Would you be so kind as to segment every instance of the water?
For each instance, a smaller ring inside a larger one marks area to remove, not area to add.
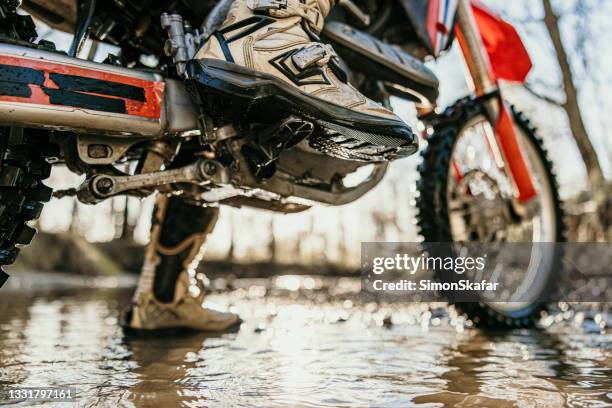
[[[376,303],[358,293],[359,281],[347,279],[321,281],[313,278],[286,277],[274,280],[237,281],[231,290],[209,295],[210,304],[238,311],[245,320],[240,332],[218,336],[199,334],[170,338],[137,339],[124,337],[117,324],[120,310],[129,302],[132,279],[86,281],[49,275],[23,275],[22,281],[12,278],[13,287],[19,282],[27,287],[2,289],[0,303],[0,386],[76,386],[79,406],[219,406],[310,407],[503,406],[536,407],[577,406],[612,406],[612,332],[606,328],[611,316],[603,310],[585,308],[561,310],[543,321],[546,329],[488,333],[470,327],[443,304],[432,305]]]

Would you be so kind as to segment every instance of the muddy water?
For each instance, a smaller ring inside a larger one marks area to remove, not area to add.
[[[129,300],[132,282],[128,279],[88,281],[28,274],[0,292],[0,387],[76,386],[79,406],[260,406],[375,407],[438,406],[539,406],[612,406],[612,332],[608,329],[610,314],[597,305],[594,310],[585,306],[560,310],[542,321],[543,329],[493,333],[473,329],[444,305],[408,305],[377,303],[358,294],[359,282],[345,279],[329,281],[289,277],[273,280],[236,282],[231,290],[212,294],[208,299],[213,306],[233,308],[246,320],[239,332],[220,336],[192,335],[169,339],[137,339],[124,337],[117,324],[120,311]]]

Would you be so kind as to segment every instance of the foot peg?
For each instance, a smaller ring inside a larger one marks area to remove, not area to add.
[[[261,180],[270,178],[276,172],[275,162],[283,151],[291,148],[312,135],[315,129],[314,123],[292,116],[274,125],[261,129],[256,129],[250,141],[242,147],[242,153],[245,157],[255,177]]]

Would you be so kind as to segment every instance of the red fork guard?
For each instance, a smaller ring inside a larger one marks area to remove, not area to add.
[[[528,202],[537,195],[537,193],[529,170],[526,163],[523,151],[522,151],[517,137],[515,125],[512,115],[507,106],[500,97],[500,113],[496,129],[496,133],[498,145],[508,169],[518,195],[517,200],[522,203]]]
[[[472,9],[490,64],[490,74],[496,83],[502,80],[524,83],[528,74],[532,67],[532,63],[528,53],[520,37],[514,27],[492,12],[478,0],[472,0]],[[495,126],[496,140],[509,176],[515,188],[517,200],[521,203],[526,203],[538,195],[517,136],[513,115],[500,94],[498,101],[499,107],[499,115]],[[457,29],[457,37],[465,56],[469,55],[461,30]],[[463,177],[458,172],[456,177]],[[496,152],[490,151],[494,156]],[[459,167],[455,165],[457,172]]]

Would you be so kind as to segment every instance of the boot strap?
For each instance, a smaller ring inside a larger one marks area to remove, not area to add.
[[[304,3],[299,0],[247,0],[247,7],[256,13],[263,13],[278,18],[285,18],[295,16],[300,16],[306,21],[315,32],[320,33],[323,28],[324,18],[318,6],[310,2]]]
[[[314,43],[301,49],[291,56],[292,61],[295,66],[302,71],[307,69],[314,65],[325,66],[333,59],[337,59],[338,57],[336,53],[330,45],[318,43]]]

